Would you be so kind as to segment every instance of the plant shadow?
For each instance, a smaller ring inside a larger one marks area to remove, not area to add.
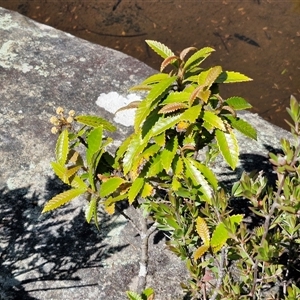
[[[21,188],[13,190],[3,187],[0,192],[0,300],[21,299],[35,300],[31,293],[52,288],[45,284],[46,288],[40,289],[40,284],[36,290],[34,283],[41,282],[48,282],[71,281],[62,288],[70,288],[94,285],[98,283],[81,283],[82,278],[76,274],[78,270],[96,268],[101,268],[104,260],[116,252],[120,251],[129,245],[111,247],[104,241],[111,227],[121,225],[121,220],[115,224],[110,223],[112,218],[103,213],[99,218],[100,233],[95,226],[86,222],[82,209],[69,205],[56,211],[41,215],[41,203],[52,198],[56,194],[66,190],[66,186],[60,183],[57,178],[48,178],[46,186],[46,194],[43,198],[38,194],[29,195],[29,188]]]

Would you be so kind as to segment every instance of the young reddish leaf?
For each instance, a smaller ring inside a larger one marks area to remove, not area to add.
[[[210,237],[208,228],[206,223],[204,219],[200,217],[197,217],[196,224],[196,228],[197,232],[201,238],[205,246],[209,246],[210,244]]]
[[[221,153],[225,160],[228,164],[233,170],[236,168],[238,162],[239,150],[238,143],[236,138],[233,132],[226,133],[218,129],[217,128],[215,134],[217,143]]]
[[[63,205],[77,197],[82,194],[85,193],[85,190],[81,189],[70,189],[53,197],[53,198],[46,203],[42,212],[43,213],[53,210]]]
[[[83,115],[81,116],[76,116],[75,119],[78,122],[85,125],[93,127],[98,127],[102,125],[104,129],[112,132],[116,130],[116,127],[109,122],[102,118],[95,116]]]
[[[195,47],[187,47],[189,48],[185,48],[182,52],[181,50],[180,57],[181,58],[179,59],[184,60],[185,56],[191,51],[197,51],[197,48]]]
[[[164,59],[168,57],[173,56],[174,54],[168,47],[161,43],[153,40],[146,40],[146,42],[152,50],[162,57]]]
[[[129,89],[129,91],[149,91],[151,90],[153,86],[144,84],[141,84],[134,86]]]
[[[127,105],[118,109],[115,113],[116,114],[121,111],[130,109],[134,109],[138,107],[141,102],[140,100],[136,101],[133,101],[131,102]]]
[[[69,151],[69,143],[68,132],[66,129],[62,131],[58,138],[56,145],[56,161],[61,165],[65,165]]]
[[[184,103],[172,103],[170,104],[165,105],[162,109],[160,109],[158,113],[163,114],[170,113],[181,109],[185,109],[189,107]]]
[[[102,183],[99,195],[103,198],[111,194],[117,190],[119,186],[125,182],[125,180],[119,177],[113,177]]]
[[[171,56],[166,58],[162,63],[160,68],[160,72],[162,72],[168,65],[173,63],[179,59],[179,57],[175,55],[173,55]]]
[[[215,128],[217,128],[223,131],[226,131],[226,128],[222,119],[218,116],[212,112],[208,111],[204,111],[203,119]]]

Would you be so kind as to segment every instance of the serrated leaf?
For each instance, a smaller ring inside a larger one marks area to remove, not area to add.
[[[123,167],[124,175],[128,174],[137,156],[143,151],[147,144],[141,137],[141,133],[137,134],[131,139],[126,152],[123,159]]]
[[[242,119],[233,117],[234,116],[226,116],[226,117],[233,128],[237,129],[239,131],[246,136],[255,140],[257,140],[257,132],[255,128],[253,127],[247,122]]]
[[[172,64],[180,58],[175,55],[172,56],[168,57],[167,57],[162,63],[160,67],[160,72],[162,72],[168,65]]]
[[[140,84],[135,86],[134,86],[129,89],[129,91],[149,91],[153,88],[151,87],[153,86],[144,84]]]
[[[145,183],[145,179],[141,177],[137,177],[132,184],[128,192],[128,200],[130,205],[132,204],[143,187],[144,183]]]
[[[182,115],[177,115],[170,117],[166,117],[164,116],[160,118],[159,119],[151,129],[151,130],[148,134],[148,139],[152,136],[160,135],[160,134],[173,127],[180,119]]]
[[[160,109],[158,113],[160,114],[164,114],[169,113],[182,109],[187,109],[188,107],[188,105],[184,103],[171,103],[166,105],[161,109]]]
[[[182,158],[177,155],[176,155],[173,161],[173,165],[174,175],[178,177],[181,177],[183,172],[184,166]]]
[[[168,47],[161,43],[153,40],[148,40],[144,41],[149,45],[150,48],[164,59],[168,57],[173,56],[174,54]]]
[[[178,191],[179,188],[181,188],[181,184],[175,176],[173,176],[172,181],[172,185],[171,183],[172,190],[177,191]]]
[[[191,158],[184,158],[184,162],[186,169],[186,176],[191,179],[191,180],[195,186],[200,186],[203,194],[202,196],[204,200],[205,200],[209,203],[211,202],[212,192],[212,190],[207,181],[200,171],[200,170],[195,167],[193,163]]]
[[[213,67],[208,70],[203,71],[199,74],[198,79],[198,84],[201,85],[205,86],[208,90],[210,88],[212,84],[213,84],[222,72],[222,70],[221,66],[217,66]]]
[[[103,198],[111,194],[116,191],[119,186],[123,183],[125,182],[125,180],[119,177],[113,177],[102,183],[99,195]]]
[[[115,113],[116,114],[121,111],[131,109],[136,109],[138,107],[141,102],[140,100],[136,101],[133,101],[131,102],[127,105],[118,109]]]
[[[42,213],[53,210],[63,205],[77,197],[85,192],[85,190],[79,189],[70,189],[53,197],[52,199],[47,202],[43,209]]]
[[[76,176],[72,179],[71,183],[70,183],[73,188],[81,189],[86,190],[87,190],[88,187],[87,186],[83,180],[78,176]]]
[[[97,209],[97,202],[98,198],[97,197],[93,197],[89,203],[85,211],[85,216],[87,223],[90,223],[91,220],[95,213],[96,213]]]
[[[253,80],[249,77],[245,75],[238,72],[230,71],[226,71],[221,73],[215,82],[218,83],[231,83],[242,82],[251,81]]]
[[[104,127],[100,126],[98,127],[93,129],[89,134],[87,138],[87,142],[88,146],[86,152],[87,161],[88,165],[91,165],[92,161],[93,155],[100,150],[102,146],[103,128]]]
[[[69,167],[67,170],[66,175],[69,180],[74,174],[76,174],[79,169],[81,169],[81,166],[71,166],[73,167]]]
[[[183,60],[184,60],[185,56],[191,51],[195,51],[199,50],[195,47],[188,47],[181,51],[180,55],[180,59]]]
[[[153,138],[154,142],[161,147],[164,147],[165,145],[166,140],[165,136],[165,132],[162,132],[161,134],[154,137]]]
[[[66,129],[62,131],[58,138],[56,145],[56,161],[61,165],[65,165],[69,151],[69,143],[68,132]]]
[[[223,131],[226,131],[226,128],[222,119],[218,116],[212,112],[208,111],[204,111],[203,119],[215,128],[217,128]]]
[[[205,246],[209,246],[210,244],[210,237],[208,228],[206,223],[204,219],[200,217],[197,217],[196,224],[196,229],[198,234],[201,238]]]
[[[103,129],[107,130],[112,132],[116,130],[116,127],[109,122],[102,118],[96,116],[82,115],[80,116],[76,116],[75,119],[78,122],[82,124],[87,125],[92,127],[96,127],[103,126]]]
[[[140,126],[145,120],[146,118],[155,107],[156,106],[158,101],[163,94],[168,90],[177,78],[177,76],[173,76],[166,79],[156,84],[149,93],[147,97],[140,104],[136,111],[134,125],[135,131],[137,132]]]
[[[183,91],[179,92],[173,92],[168,94],[166,98],[161,104],[163,105],[173,103],[180,103],[184,102],[188,103],[189,97],[190,99],[190,93],[188,92]]]
[[[69,177],[67,175],[67,171],[68,171],[66,167],[57,162],[51,162],[51,166],[56,175],[66,184],[70,184],[69,181]]]
[[[141,296],[134,292],[130,291],[126,291],[127,296],[129,300],[143,300]]]
[[[219,223],[216,227],[212,235],[211,242],[210,242],[214,253],[218,252],[225,244],[228,238],[229,237],[228,232],[223,223]]]
[[[205,177],[208,181],[208,183],[212,186],[214,190],[217,190],[218,186],[218,181],[214,173],[211,169],[206,166],[195,160],[193,160],[193,163],[197,169],[201,170],[200,171]]]
[[[225,160],[228,164],[233,170],[236,168],[238,162],[239,150],[238,143],[236,138],[233,132],[226,133],[218,129],[216,129],[215,135],[218,147],[219,147],[221,153]]]
[[[161,160],[163,167],[167,173],[170,170],[172,162],[175,156],[178,146],[178,141],[176,136],[168,141],[166,146],[163,150],[161,154]]]
[[[152,185],[151,185],[148,183],[146,181],[141,192],[141,196],[142,198],[146,198],[152,195],[153,189]]]
[[[169,78],[169,75],[165,73],[158,73],[150,76],[141,83],[141,85],[147,85],[159,82],[168,78]]]
[[[194,253],[194,260],[197,260],[203,256],[203,254],[205,254],[209,248],[209,246],[203,245],[198,248],[197,249]]]
[[[203,62],[211,53],[211,52],[215,51],[214,49],[209,47],[204,47],[206,48],[203,48],[194,53],[187,61],[184,66],[184,69],[187,70],[191,69],[196,66]]]
[[[150,166],[148,171],[147,173],[147,177],[153,177],[160,173],[162,170],[163,172],[163,167],[161,162],[161,158],[160,155],[156,155],[153,159]]]
[[[245,99],[241,97],[238,97],[234,96],[236,97],[231,97],[227,99],[226,98],[225,104],[226,104],[235,110],[243,110],[252,108],[252,105],[245,100]]]

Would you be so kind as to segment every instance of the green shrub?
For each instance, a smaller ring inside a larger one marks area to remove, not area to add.
[[[98,116],[76,116],[73,110],[66,117],[62,108],[58,108],[56,117],[52,117],[51,121],[55,126],[51,132],[59,132],[56,148],[56,161],[51,163],[55,174],[65,183],[70,185],[71,189],[55,196],[45,206],[43,212],[55,209],[82,194],[87,194],[88,205],[86,211],[86,222],[94,221],[98,227],[97,210],[101,206],[111,215],[117,210],[126,216],[119,203],[126,200],[144,215],[144,224],[133,224],[141,237],[141,269],[137,293],[127,292],[129,299],[153,299],[154,293],[143,293],[146,281],[148,257],[148,238],[156,228],[164,230],[169,237],[168,248],[185,262],[192,278],[182,285],[190,299],[297,299],[300,295],[298,277],[299,258],[300,172],[299,162],[300,140],[300,107],[293,96],[288,111],[293,121],[290,125],[295,141],[281,140],[282,154],[270,154],[270,160],[278,177],[275,188],[271,186],[262,172],[242,175],[241,180],[233,185],[231,193],[223,189],[210,166],[219,153],[233,170],[237,167],[239,152],[235,129],[252,139],[256,139],[256,130],[249,124],[238,117],[236,111],[252,108],[245,99],[235,96],[223,100],[219,91],[220,84],[250,81],[249,77],[233,71],[223,71],[221,67],[202,68],[201,63],[215,50],[208,47],[198,50],[193,47],[185,49],[177,56],[163,44],[153,41],[146,41],[149,46],[164,59],[159,73],[151,76],[131,90],[149,91],[142,101],[134,101],[120,110],[136,108],[133,133],[125,139],[114,154],[106,150],[112,140],[106,132],[114,131],[116,127]],[[259,221],[253,228],[248,228],[243,215],[234,212],[231,206],[232,199],[237,198],[258,217]],[[150,227],[149,216],[155,221]],[[163,73],[167,68],[169,73]]]

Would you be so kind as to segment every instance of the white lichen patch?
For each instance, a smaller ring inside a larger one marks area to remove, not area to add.
[[[115,114],[114,121],[128,127],[133,126],[134,122],[135,112],[136,109],[127,109],[116,113],[117,110],[125,106],[134,101],[138,101],[142,98],[138,95],[133,93],[128,95],[125,97],[121,95],[116,92],[111,92],[107,94],[101,93],[96,102],[97,105],[103,108],[111,113]]]
[[[0,18],[0,26],[1,30],[6,30],[11,28],[15,28],[19,26],[18,25],[15,21],[15,19],[13,22],[12,17],[10,14],[4,14],[4,16]]]

